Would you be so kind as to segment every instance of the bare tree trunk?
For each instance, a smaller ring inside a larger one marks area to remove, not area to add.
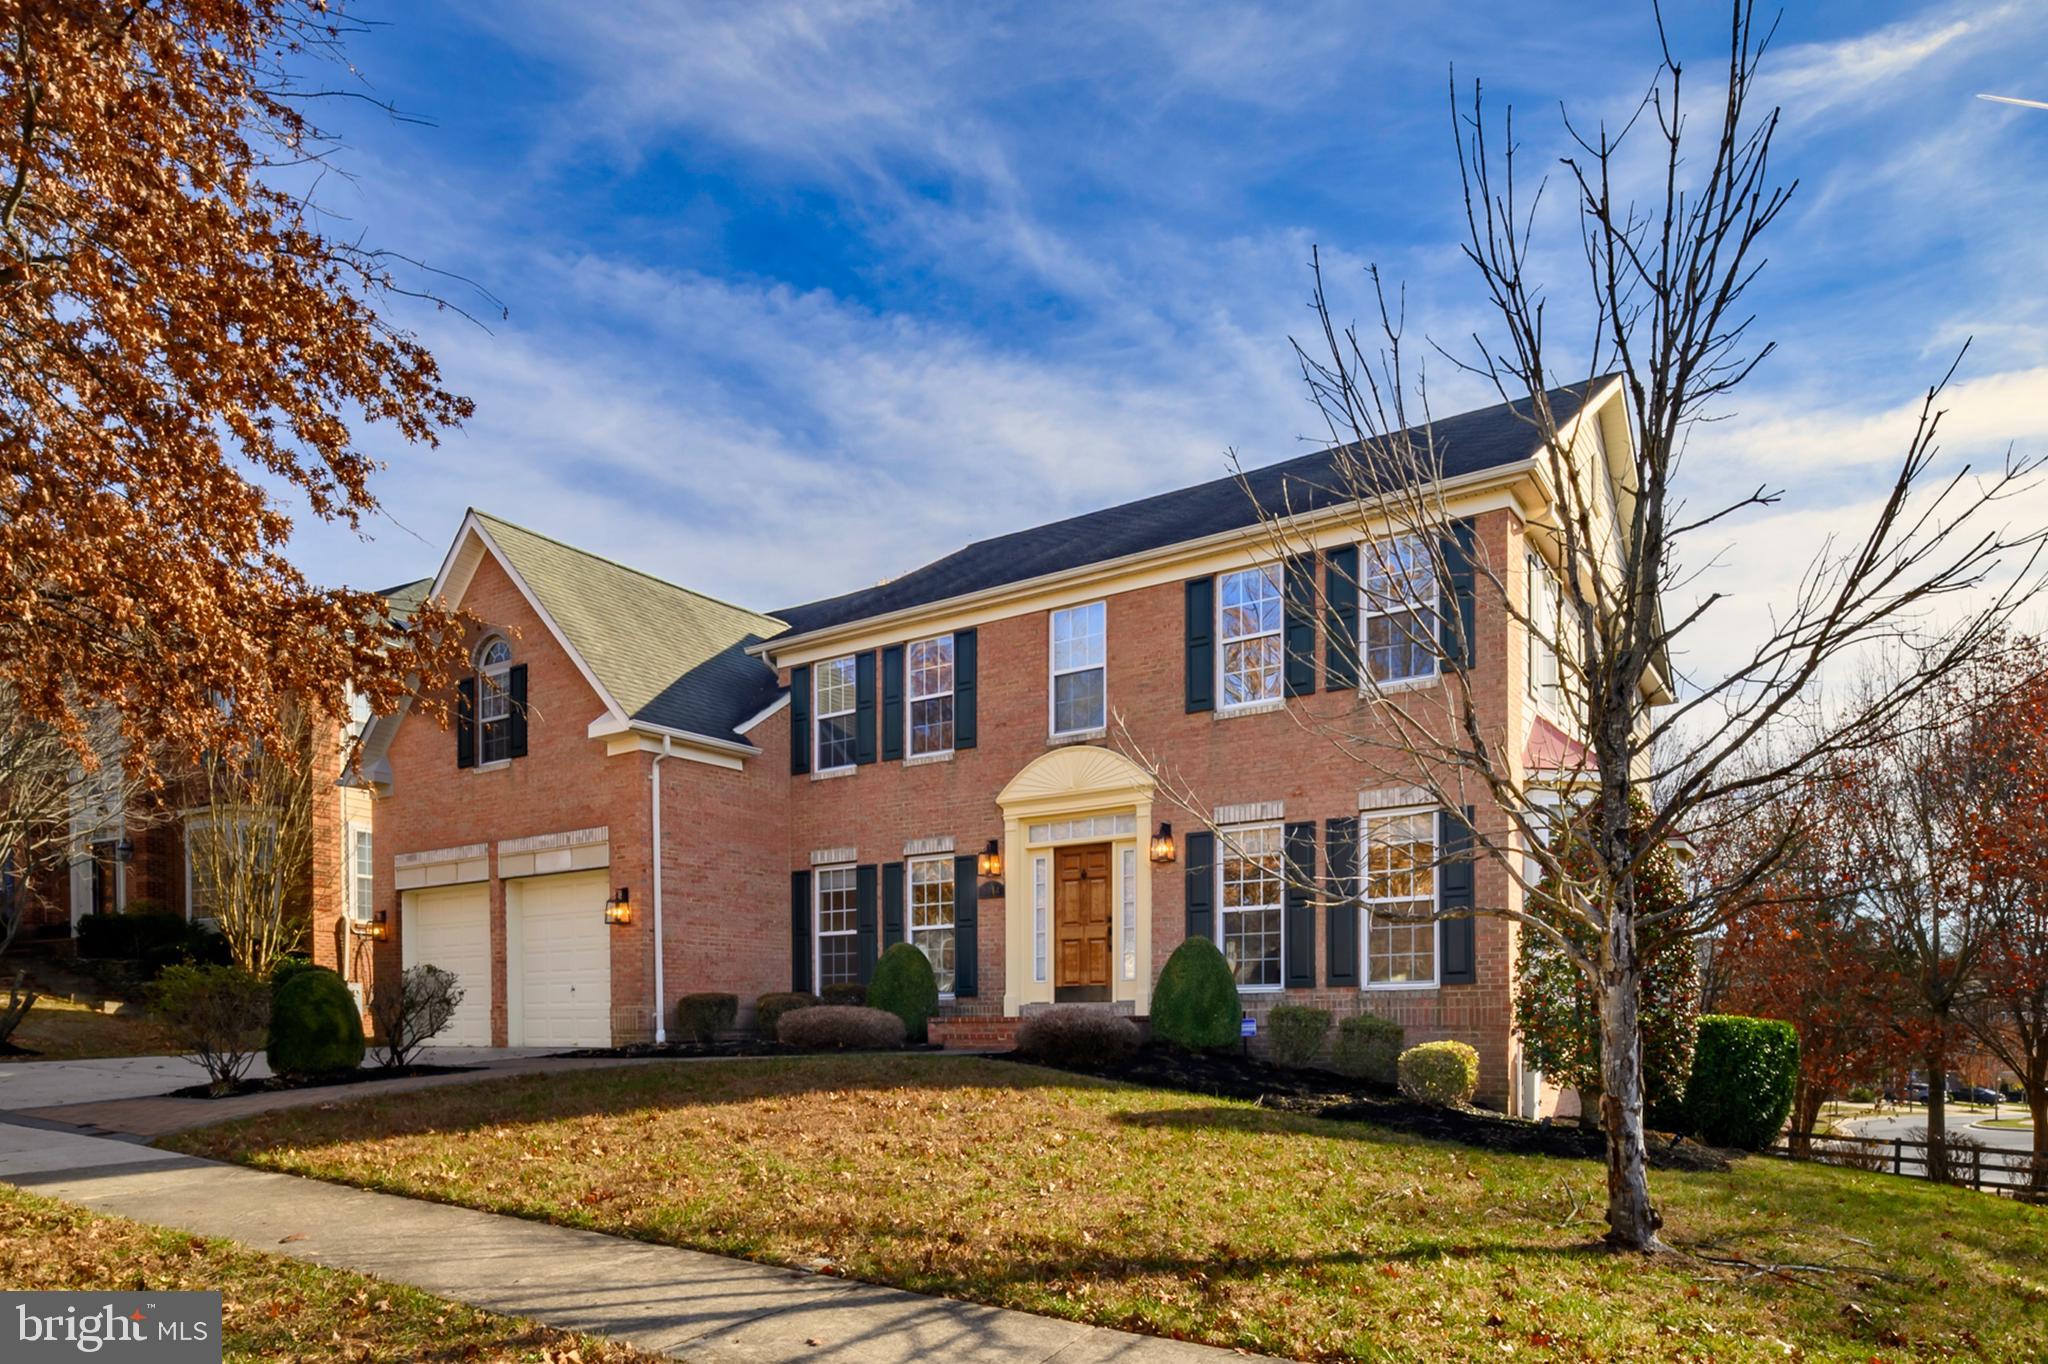
[[[1926,1174],[1930,1181],[1945,1181],[1947,1177],[1947,1136],[1945,1128],[1946,1084],[1946,1043],[1938,1027],[1935,1039],[1930,1045],[1927,1055],[1928,1093],[1928,1143],[1926,1153]]]
[[[1657,1234],[1663,1222],[1652,1203],[1648,1186],[1638,1008],[1639,986],[1633,928],[1628,910],[1617,903],[1612,928],[1602,944],[1602,1074],[1601,1113],[1607,1135],[1608,1243],[1620,1249],[1655,1250],[1664,1248]]]

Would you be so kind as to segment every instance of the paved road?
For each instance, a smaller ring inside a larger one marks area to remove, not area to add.
[[[1962,1135],[1991,1149],[2030,1151],[2032,1147],[2032,1130],[1984,1128],[1972,1125],[1989,1116],[1986,1112],[1960,1114],[1950,1111],[1946,1127],[1950,1135]],[[1840,1126],[1855,1135],[1889,1140],[1896,1137],[1911,1140],[1926,1140],[1928,1121],[1924,1109],[1906,1113],[1846,1121]],[[2024,1116],[2026,1111],[2022,1106],[2000,1106],[1999,1116]]]

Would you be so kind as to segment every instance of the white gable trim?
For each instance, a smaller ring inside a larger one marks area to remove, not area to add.
[[[791,701],[790,694],[785,690],[778,698],[753,716],[735,727],[735,733],[746,734],[779,711],[789,706]]]
[[[460,598],[466,593],[486,552],[493,558],[607,709],[593,725],[610,720],[625,728],[628,719],[616,699],[603,686],[520,573],[491,538],[473,508],[468,510],[428,592],[429,599]],[[358,762],[358,784],[366,784],[380,791],[387,789],[392,778],[387,755],[399,725],[410,711],[409,697],[390,715],[375,717],[366,729]]]

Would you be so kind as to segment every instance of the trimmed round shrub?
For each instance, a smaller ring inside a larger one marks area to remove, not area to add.
[[[818,1007],[823,1001],[815,994],[791,991],[764,993],[756,998],[754,1026],[757,1036],[764,1040],[772,1041],[778,1038],[778,1021],[783,1015],[801,1009]]]
[[[907,942],[890,946],[877,963],[867,989],[867,1005],[892,1013],[903,1021],[907,1039],[921,1044],[928,1039],[928,1020],[936,1010],[938,999],[937,981],[929,960],[923,950]]]
[[[680,1039],[693,1042],[710,1043],[721,1033],[731,1029],[737,1017],[738,999],[733,993],[699,992],[681,996],[676,1005],[677,1034]]]
[[[858,982],[842,982],[826,985],[818,992],[823,1004],[851,1007],[865,1006],[868,1002],[869,986]]]
[[[1405,1035],[1401,1025],[1387,1018],[1370,1013],[1343,1018],[1338,1024],[1331,1065],[1340,1073],[1392,1086],[1398,1081],[1398,1063]]]
[[[273,991],[295,975],[306,971],[328,969],[317,966],[308,957],[293,955],[279,957],[272,965],[268,975]]]
[[[1105,1009],[1079,1005],[1062,1005],[1030,1013],[1021,1023],[1016,1034],[1016,1050],[1024,1056],[1058,1066],[1092,1066],[1109,1064],[1130,1054],[1139,1046],[1140,1038],[1136,1025],[1129,1019]]]
[[[811,1050],[883,1050],[899,1048],[905,1044],[906,1031],[902,1019],[886,1010],[854,1006],[824,1005],[785,1013],[777,1023],[777,1037],[784,1045]]]
[[[1728,1015],[1701,1016],[1692,1069],[1686,1092],[1685,1113],[1692,1135],[1705,1144],[1758,1151],[1773,1142],[1790,1112],[1799,1069],[1799,1045],[1796,1031],[1789,1022]]]
[[[1233,973],[1221,951],[1207,938],[1197,936],[1184,941],[1169,957],[1153,994],[1150,1018],[1153,1039],[1195,1050],[1221,1049],[1239,1042],[1242,1011]]]
[[[1281,1005],[1274,1008],[1267,1014],[1266,1027],[1272,1059],[1279,1065],[1296,1068],[1309,1066],[1319,1057],[1331,1025],[1331,1014],[1328,1010],[1292,1005]]]
[[[281,1075],[314,1075],[356,1069],[365,1055],[365,1039],[355,999],[339,975],[326,967],[294,971],[272,990],[272,1006],[266,1057],[272,1070]]]
[[[1479,1058],[1475,1049],[1465,1043],[1447,1040],[1423,1043],[1402,1052],[1398,1061],[1398,1081],[1401,1091],[1412,1099],[1442,1106],[1454,1106],[1468,1103],[1476,1090],[1479,1077]]]

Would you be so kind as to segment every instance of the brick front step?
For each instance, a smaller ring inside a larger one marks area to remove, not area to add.
[[[959,1049],[1009,1049],[1014,1047],[1016,1031],[1021,1020],[1016,1017],[961,1017],[931,1019],[928,1026],[929,1040],[945,1047]]]

